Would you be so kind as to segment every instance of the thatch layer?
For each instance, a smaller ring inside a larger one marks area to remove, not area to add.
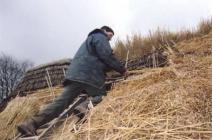
[[[17,97],[8,103],[8,104],[4,111],[0,113],[0,140],[5,140],[12,139],[17,134],[17,130],[16,128],[17,124],[18,124],[29,118],[47,105],[45,104],[51,103],[58,95],[62,93],[63,89],[63,87],[57,86],[52,88],[52,91],[48,88],[35,91],[32,93],[36,93],[29,96],[23,97]]]
[[[82,125],[81,129],[76,133],[71,133],[72,126],[67,121],[50,139],[67,139],[71,138],[77,140],[82,140],[86,139],[95,140],[101,139],[106,140],[115,140],[119,139],[123,140],[138,139],[167,139],[171,140],[182,139],[206,139],[208,140],[212,138],[212,74],[212,33],[206,36],[177,44],[181,54],[172,53],[169,58],[170,67],[153,69],[145,72],[137,79],[116,84],[113,89],[103,101],[95,108],[91,112],[86,123]]]
[[[37,99],[36,98],[20,97],[22,98],[18,97],[16,98],[10,102],[4,111],[0,113],[0,138],[1,140],[5,140],[12,139],[17,134],[16,125],[21,122],[31,117],[39,110],[40,104],[39,104]]]
[[[58,128],[49,138],[57,140],[60,139],[69,139],[82,140],[86,139],[91,140],[111,140],[150,139],[166,139],[170,140],[187,139],[204,139],[208,140],[212,138],[212,68],[212,33],[208,35],[178,44],[178,46],[180,53],[168,52],[172,53],[169,57],[169,61],[170,65],[167,67],[142,70],[142,74],[119,83],[115,84],[112,89],[100,104],[93,109],[90,113],[88,119],[80,128],[76,133],[72,133],[73,127],[70,118],[65,121],[63,125]],[[8,139],[12,137],[12,133],[5,134],[8,132],[16,132],[14,125],[20,122],[20,118],[26,119],[28,115],[33,115],[35,111],[24,114],[26,110],[34,109],[35,104],[30,104],[22,103],[26,106],[15,107],[22,102],[15,99],[9,103],[11,104],[0,114],[0,122],[4,127],[0,131],[0,139]],[[35,99],[35,98],[40,99],[35,103],[44,105],[52,100],[54,96],[48,93],[52,93],[48,89],[36,91],[29,97]],[[53,89],[55,94],[61,93],[62,88],[58,87]],[[8,120],[13,120],[13,125],[9,125],[6,118],[15,118]],[[19,114],[11,113],[16,111],[18,109]],[[42,98],[47,96],[48,100]],[[27,97],[22,97],[20,99],[24,99]],[[206,51],[208,55],[204,55]],[[34,101],[27,99],[31,102]]]
[[[65,73],[67,69],[71,62],[71,60],[69,59],[65,59],[59,61],[39,66],[27,71],[22,81],[18,86],[15,91],[15,94],[24,95],[33,91],[39,89],[45,88],[51,86],[61,85],[64,79]],[[139,59],[133,60],[129,60],[128,65],[129,70],[141,69],[145,67],[159,66],[163,66],[166,65],[166,56],[165,56],[158,52],[153,53],[145,55],[145,56]],[[124,63],[126,62],[121,62]]]
[[[38,66],[26,72],[26,73],[22,81],[21,82],[17,87],[15,91],[15,94],[25,95],[27,92],[31,92],[35,90],[53,86],[60,85],[62,82],[64,78],[65,72],[70,64],[71,60],[69,59],[64,59],[62,60],[47,64]]]

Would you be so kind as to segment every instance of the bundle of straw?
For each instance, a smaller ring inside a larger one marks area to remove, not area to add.
[[[12,139],[17,133],[16,127],[17,125],[18,124],[29,118],[39,110],[39,106],[38,101],[36,98],[28,97],[18,97],[16,98],[10,102],[4,111],[0,113],[0,139],[3,140],[8,139]]]

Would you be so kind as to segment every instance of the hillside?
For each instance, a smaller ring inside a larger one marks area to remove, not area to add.
[[[123,140],[136,139],[166,139],[170,140],[175,139],[212,139],[212,33],[177,43],[174,47],[178,49],[178,51],[168,49],[166,53],[168,54],[169,66],[161,68],[145,69],[139,71],[140,74],[135,76],[131,76],[125,81],[120,82],[114,85],[112,89],[100,104],[91,111],[87,120],[76,133],[71,132],[73,125],[70,125],[71,120],[67,119],[64,124],[57,128],[49,138],[54,140],[63,139],[70,139],[72,138],[78,140],[86,139],[91,140],[115,140],[119,139]],[[50,89],[36,90],[36,94],[32,94],[26,97],[18,97],[9,103],[7,107],[0,115],[0,139],[11,139],[16,133],[15,126],[20,122],[31,116],[53,99],[55,96],[48,94]],[[60,86],[54,87],[54,93],[59,94],[63,89]]]

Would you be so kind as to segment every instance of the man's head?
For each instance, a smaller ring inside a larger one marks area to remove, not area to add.
[[[102,30],[107,34],[108,40],[111,40],[114,35],[114,31],[112,30],[113,29],[107,26],[103,26],[102,28],[101,26],[101,30]]]

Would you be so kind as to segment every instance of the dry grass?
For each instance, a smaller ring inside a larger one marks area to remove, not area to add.
[[[108,140],[115,140],[119,139],[123,140],[136,139],[166,139],[170,140],[181,139],[212,139],[212,78],[212,32],[210,34],[187,41],[181,42],[178,46],[180,53],[172,53],[169,58],[170,62],[170,66],[165,68],[160,68],[143,71],[142,75],[134,80],[130,80],[116,84],[113,89],[104,100],[104,101],[95,108],[93,110],[88,118],[88,120],[77,133],[71,133],[70,131],[72,128],[69,122],[59,128],[52,137],[52,139],[67,139],[72,138],[76,140],[80,140],[84,139],[89,140],[97,140],[101,139]],[[61,129],[65,127],[67,129]]]
[[[29,97],[17,97],[12,101],[10,102],[4,111],[0,113],[0,139],[3,140],[7,139],[11,139],[15,136],[17,132],[16,129],[16,125],[30,117],[38,111],[39,109],[40,104],[39,104],[37,99],[35,98]]]
[[[30,96],[24,97],[18,97],[11,101],[3,112],[0,113],[0,139],[3,140],[9,139],[13,138],[16,134],[17,133],[16,126],[18,124],[29,118],[39,111],[41,109],[45,107],[45,105],[53,101],[54,100],[54,96],[51,94],[49,89],[41,89],[43,90],[38,90],[33,94],[28,95]],[[56,97],[57,96],[63,91],[63,88],[58,86],[53,88]]]
[[[171,32],[167,30],[162,30],[159,28],[155,31],[150,32],[148,36],[142,36],[139,34],[135,34],[130,37],[128,36],[126,40],[127,41],[120,40],[118,39],[115,44],[115,52],[121,59],[125,60],[127,51],[129,48],[130,54],[129,58],[132,59],[144,56],[145,54],[150,53],[156,50],[164,52],[163,51],[168,49],[169,48],[175,48],[176,43],[186,40],[189,40],[196,37],[200,37],[204,35],[207,35],[212,29],[212,18],[209,20],[202,20],[196,29],[190,30],[184,30],[174,33],[176,32]]]
[[[134,72],[143,74],[116,84],[108,95],[103,101],[91,111],[86,122],[80,128],[76,133],[72,133],[73,123],[72,118],[66,119],[63,125],[56,129],[53,134],[48,138],[57,140],[60,139],[91,140],[125,140],[134,139],[138,140],[153,139],[165,139],[169,140],[182,139],[212,139],[212,81],[212,33],[202,36],[198,36],[173,45],[179,49],[179,53],[170,48],[166,51],[169,55],[169,67],[149,69]],[[39,106],[43,105],[53,100],[53,96],[42,98],[49,94],[48,88],[47,89],[37,91],[28,98],[17,98],[11,102],[7,108],[0,115],[1,132],[0,139],[8,139],[15,135],[15,125],[20,122],[31,116],[39,110]],[[62,88],[58,86],[55,90],[55,94],[62,92]],[[205,32],[202,26],[202,35]]]

